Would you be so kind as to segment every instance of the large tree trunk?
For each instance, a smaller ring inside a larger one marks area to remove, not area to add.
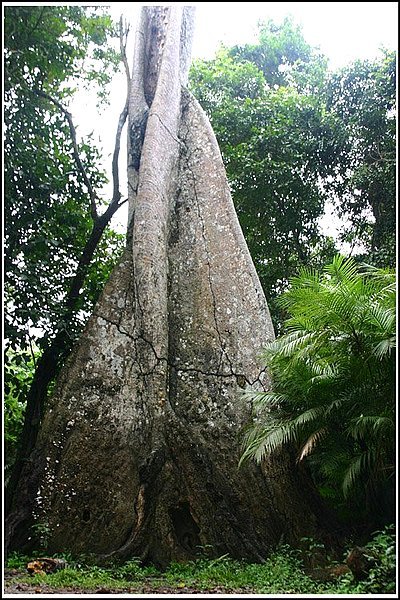
[[[185,88],[193,17],[192,9],[177,7],[144,7],[137,35],[130,107],[128,176],[131,193],[129,244],[120,264],[116,267],[79,342],[63,370],[41,428],[37,444],[20,484],[19,497],[9,526],[14,548],[32,535],[18,516],[21,506],[30,506],[36,522],[47,529],[49,550],[119,557],[139,556],[164,564],[171,560],[193,557],[201,546],[211,546],[213,553],[260,560],[278,540],[294,541],[304,534],[316,534],[321,507],[307,482],[285,451],[270,457],[262,468],[250,463],[238,470],[242,430],[251,418],[251,408],[242,390],[268,388],[268,379],[258,355],[263,345],[274,337],[266,301],[236,217],[216,139],[201,107]]]

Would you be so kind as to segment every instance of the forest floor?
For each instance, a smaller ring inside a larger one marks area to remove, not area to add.
[[[138,559],[133,558],[123,564],[104,566],[89,564],[82,558],[74,561],[70,556],[33,558],[14,553],[9,557],[4,572],[4,593],[6,597],[25,596],[40,594],[46,597],[56,595],[67,598],[73,595],[119,595],[125,597],[133,595],[155,597],[159,595],[171,596],[240,595],[322,594],[326,595],[368,593],[373,592],[392,593],[395,588],[395,575],[394,562],[379,564],[365,581],[356,581],[346,564],[331,561],[324,565],[311,564],[307,567],[296,550],[282,544],[279,550],[272,554],[262,563],[255,564],[232,559],[226,555],[216,558],[201,558],[183,563],[172,562],[165,570],[161,571],[153,565],[142,565]]]
[[[163,580],[162,576],[156,577],[153,576],[145,577],[143,581],[131,583],[125,587],[112,587],[101,585],[96,585],[91,588],[76,586],[61,587],[52,585],[45,581],[39,582],[32,578],[32,582],[28,581],[27,572],[19,569],[5,569],[4,574],[4,594],[8,595],[45,594],[55,594],[68,596],[72,594],[89,594],[116,595],[120,594],[139,595],[148,595],[163,594],[167,595],[184,594],[230,594],[234,595],[241,594],[254,594],[257,590],[248,586],[235,589],[217,585],[213,587],[196,587],[183,585],[179,583],[172,585]]]

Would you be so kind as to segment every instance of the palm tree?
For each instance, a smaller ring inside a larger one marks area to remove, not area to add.
[[[280,297],[280,304],[290,315],[285,324],[285,334],[267,345],[264,355],[272,380],[272,391],[265,393],[249,392],[254,408],[254,420],[245,434],[243,460],[253,458],[259,463],[276,448],[289,442],[296,444],[299,461],[307,460],[318,483],[327,496],[339,488],[346,503],[363,500],[364,515],[377,514],[377,507],[382,501],[381,491],[394,479],[395,414],[395,275],[391,271],[358,264],[352,259],[337,255],[321,274],[303,268],[298,277],[291,279],[291,288]]]

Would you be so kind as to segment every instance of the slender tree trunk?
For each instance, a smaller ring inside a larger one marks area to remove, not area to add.
[[[241,449],[241,433],[251,418],[251,407],[242,390],[268,388],[269,381],[259,357],[260,350],[274,335],[266,301],[237,220],[216,139],[201,107],[185,88],[189,63],[193,9],[177,7],[143,7],[137,34],[129,113],[128,174],[130,191],[129,246],[110,279],[81,338],[61,374],[28,466],[20,479],[19,497],[27,501],[35,520],[48,528],[48,551],[68,550],[74,553],[94,553],[100,559],[139,556],[163,565],[173,559],[193,558],[201,547],[210,547],[212,553],[261,560],[278,541],[295,542],[302,535],[316,535],[326,515],[308,480],[296,467],[288,451],[269,456],[262,468],[250,463],[237,470]],[[31,534],[21,521],[14,528],[13,545],[23,545]]]

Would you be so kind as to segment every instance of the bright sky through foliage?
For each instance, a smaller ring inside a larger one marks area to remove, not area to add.
[[[305,39],[309,44],[320,48],[321,52],[329,59],[329,68],[334,69],[339,68],[357,59],[372,59],[379,56],[379,48],[396,49],[398,33],[398,2],[286,2],[186,3],[171,3],[167,4],[190,4],[196,6],[196,24],[193,51],[194,58],[212,58],[221,42],[226,45],[243,44],[257,40],[257,22],[271,19],[279,25],[286,16],[291,15],[295,23],[302,26]],[[106,110],[108,127],[98,128],[99,118],[94,109],[81,107],[88,101],[86,93],[76,104],[76,123],[81,123],[80,130],[81,135],[93,129],[96,137],[99,133],[106,154],[112,151],[113,137],[119,113],[122,107],[125,90],[125,80],[122,74],[117,76],[111,92],[111,105]],[[136,17],[142,4],[138,3],[113,2],[109,8],[114,19],[118,20],[121,13],[131,23],[130,42],[128,49],[128,61],[132,63],[132,51]],[[119,229],[124,230],[127,217],[124,210],[119,210],[113,222]],[[125,169],[125,154],[121,152],[121,175]],[[83,122],[80,116],[82,109],[85,115]],[[104,124],[105,113],[99,119]],[[146,3],[162,5],[163,3]]]
[[[397,46],[398,22],[398,2],[280,2],[274,3],[270,2],[256,3],[246,3],[230,3],[228,11],[226,3],[199,3],[197,13],[197,34],[195,42],[195,53],[205,57],[211,56],[221,39],[227,45],[246,42],[256,37],[256,24],[258,20],[272,19],[279,23],[288,15],[292,15],[296,23],[302,25],[305,39],[312,45],[320,47],[321,51],[328,57],[331,69],[340,67],[357,58],[374,58],[380,46],[385,46],[394,50]]]
[[[242,44],[256,39],[258,21],[272,19],[279,24],[288,15],[293,16],[295,22],[303,26],[304,36],[310,45],[318,46],[329,59],[331,68],[340,67],[357,58],[374,58],[381,45],[393,50],[397,47],[398,31],[398,2],[392,2],[253,2],[215,3],[186,3],[196,6],[196,26],[193,53],[195,57],[211,58],[221,42],[227,45]],[[132,18],[142,4],[136,3],[115,3],[111,5],[112,14],[118,17],[122,12],[126,18]],[[167,4],[187,4],[171,2]],[[146,3],[162,5],[164,3]]]

